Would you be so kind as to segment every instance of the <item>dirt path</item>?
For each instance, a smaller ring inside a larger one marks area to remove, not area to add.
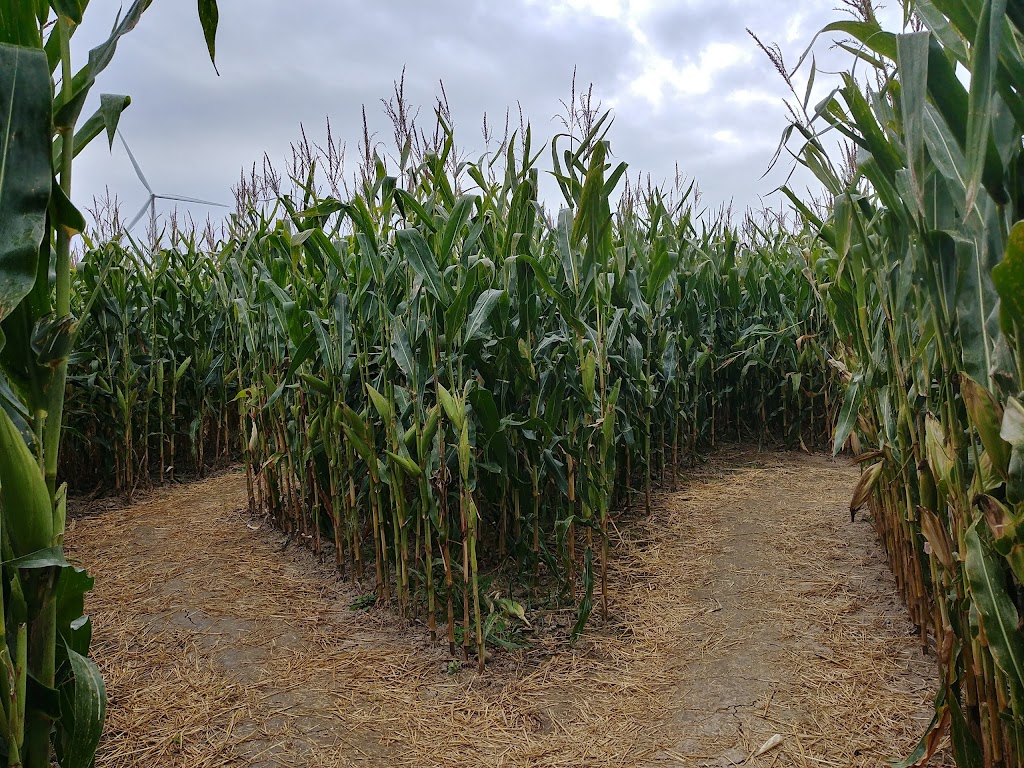
[[[405,627],[388,610],[351,611],[357,593],[305,550],[283,547],[280,534],[247,518],[243,475],[230,474],[155,494],[139,504],[76,520],[69,537],[72,559],[87,566],[98,584],[87,605],[94,618],[94,652],[107,680],[110,705],[98,766],[236,766],[877,766],[910,750],[928,721],[935,662],[921,653],[867,522],[850,523],[846,504],[857,472],[820,457],[732,451],[693,471],[677,492],[658,495],[651,517],[620,522],[610,582],[614,589],[609,624],[595,620],[575,649],[542,639],[529,651],[498,655],[483,677],[468,669],[449,674],[447,645],[431,645],[424,627]],[[762,756],[751,756],[776,734],[782,742]]]

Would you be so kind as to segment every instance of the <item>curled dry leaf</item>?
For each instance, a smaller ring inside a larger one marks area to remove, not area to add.
[[[955,563],[952,548],[952,542],[943,524],[935,513],[923,507],[918,507],[918,512],[923,534],[929,546],[931,552],[948,572],[953,573],[955,568]]]
[[[850,504],[851,522],[857,510],[866,504],[880,477],[883,464],[879,461],[864,470],[855,488],[853,496]]]

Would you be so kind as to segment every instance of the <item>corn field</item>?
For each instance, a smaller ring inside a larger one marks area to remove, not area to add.
[[[346,201],[317,192],[309,166],[308,183],[267,211],[245,206],[226,241],[209,250],[188,239],[154,254],[112,243],[87,252],[76,282],[90,355],[74,360],[66,440],[122,490],[169,479],[175,462],[200,467],[234,455],[246,463],[251,511],[270,514],[283,530],[332,555],[354,581],[371,578],[379,601],[426,622],[432,637],[445,632],[452,651],[486,660],[485,645],[508,645],[507,623],[542,594],[578,606],[577,636],[596,605],[608,616],[608,520],[633,504],[649,507],[654,483],[672,484],[687,461],[723,440],[755,440],[805,448],[826,442],[841,401],[838,373],[827,362],[822,342],[830,327],[817,294],[803,275],[813,238],[748,218],[739,230],[725,221],[697,224],[690,189],[673,201],[657,189],[626,188],[613,208],[612,193],[624,178],[625,164],[611,167],[604,118],[579,137],[558,136],[550,144],[565,203],[552,219],[539,203],[537,158],[528,128],[486,164],[454,163],[452,132],[441,117],[434,144],[415,158],[406,150],[392,176],[381,159],[365,174],[360,192]],[[481,592],[482,574],[504,566],[521,575],[521,593],[494,598]]]
[[[79,493],[97,490],[129,494],[137,488],[176,480],[176,467],[195,474],[225,464],[238,456],[238,410],[230,405],[238,390],[224,368],[229,348],[229,307],[220,301],[214,287],[214,271],[219,263],[190,236],[154,254],[136,244],[110,241],[91,249],[75,273],[74,296],[81,321],[80,350],[71,359],[62,473]]]
[[[251,515],[267,517],[385,605],[482,670],[490,653],[519,646],[529,610],[571,605],[574,643],[595,614],[606,621],[615,606],[609,563],[610,530],[622,517],[651,512],[653,491],[674,486],[692,463],[727,440],[850,451],[863,469],[849,510],[868,508],[924,647],[934,651],[941,671],[933,721],[902,768],[927,764],[947,735],[958,765],[1024,768],[1024,556],[1018,527],[1024,517],[1024,222],[1024,96],[1024,7],[1019,0],[904,0],[901,31],[884,30],[870,2],[845,3],[852,16],[825,28],[856,61],[829,96],[811,105],[816,66],[806,54],[807,90],[795,96],[783,144],[823,183],[827,200],[813,205],[786,189],[800,220],[701,210],[695,186],[660,189],[633,179],[610,151],[611,118],[573,98],[564,131],[539,144],[526,123],[475,162],[464,158],[442,101],[429,139],[393,101],[394,153],[379,155],[365,136],[363,164],[351,187],[337,184],[339,156],[301,146],[294,154],[287,194],[273,176],[238,187],[238,207],[219,240],[176,231],[143,245],[123,233],[87,241],[73,266],[70,240],[86,223],[69,201],[71,160],[80,146],[105,131],[111,141],[128,97],[105,96],[99,111],[75,131],[85,93],[149,3],[138,0],[86,68],[72,72],[68,41],[83,12],[75,3],[54,3],[0,17],[0,98],[14,181],[0,225],[32,236],[0,243],[0,507],[4,520],[5,642],[0,644],[0,734],[11,764],[47,765],[53,752],[89,763],[102,727],[103,681],[87,657],[91,631],[81,606],[92,580],[62,558],[67,491],[131,493],[241,461]],[[36,695],[45,688],[91,714],[58,722]],[[199,0],[200,20],[213,55],[217,3]],[[762,46],[792,89],[779,49]],[[557,204],[540,194],[545,177],[553,179]],[[56,280],[46,279],[52,238]]]
[[[936,647],[943,678],[932,726],[906,765],[923,764],[948,729],[959,766],[1024,766],[1024,640],[1020,627],[1022,568],[1020,531],[1024,437],[1020,396],[1022,376],[1022,240],[1020,175],[1024,106],[1019,90],[1024,66],[1024,14],[1018,2],[919,1],[903,3],[908,29],[900,34],[885,31],[869,8],[857,20],[838,22],[825,31],[848,35],[869,85],[845,75],[840,88],[793,129],[806,137],[802,159],[830,189],[835,204],[824,221],[804,210],[829,247],[813,266],[813,277],[842,344],[834,352],[849,374],[835,437],[836,451],[849,440],[865,470],[851,509],[870,501],[873,518],[923,642]],[[828,162],[822,137],[828,129],[850,139],[856,158],[852,176]]]

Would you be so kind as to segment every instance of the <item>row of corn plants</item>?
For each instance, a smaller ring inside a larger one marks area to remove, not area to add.
[[[835,437],[835,450],[851,443],[864,469],[851,510],[868,502],[903,594],[925,642],[935,647],[942,674],[934,721],[918,748],[902,765],[924,765],[948,731],[959,766],[1023,766],[1024,757],[1024,634],[1021,629],[1024,573],[1024,408],[1021,404],[1024,277],[1021,170],[1024,133],[1024,5],[1017,1],[907,0],[902,32],[885,31],[868,3],[861,5],[856,18],[834,23],[824,31],[846,36],[857,65],[831,94],[792,128],[805,138],[801,160],[825,183],[835,202],[825,220],[803,209],[829,247],[813,264],[813,277],[842,343],[830,351],[847,372],[848,383]],[[836,168],[829,161],[826,142],[829,133],[847,138],[856,150],[855,168]]]
[[[125,237],[89,248],[74,276],[73,303],[79,317],[79,348],[69,361],[70,388],[65,408],[64,454],[60,470],[75,491],[101,490],[130,494],[134,489],[173,481],[184,472],[199,473],[237,457],[237,409],[231,406],[237,390],[225,361],[230,360],[229,308],[221,302],[213,283],[218,260],[197,242],[196,233],[174,233],[169,248],[142,247]]]
[[[610,163],[603,119],[583,137],[557,136],[548,147],[565,204],[550,218],[538,203],[538,157],[528,128],[492,159],[455,163],[451,133],[441,121],[438,141],[417,159],[402,151],[393,175],[379,158],[349,201],[317,194],[312,177],[270,213],[252,212],[235,223],[235,238],[222,249],[215,284],[223,306],[232,307],[224,375],[238,383],[239,446],[248,471],[250,503],[319,551],[326,543],[353,579],[373,577],[378,599],[426,622],[433,637],[445,632],[452,651],[485,661],[485,647],[540,589],[577,604],[576,637],[596,604],[609,613],[608,532],[612,513],[638,502],[649,508],[654,482],[673,483],[683,461],[722,439],[756,439],[810,446],[829,433],[841,401],[838,375],[827,362],[821,336],[831,331],[817,295],[803,275],[811,240],[747,221],[739,232],[726,222],[697,224],[688,196],[670,204],[659,190],[628,191],[613,208],[611,199],[626,167]],[[522,577],[519,595],[481,588],[483,570],[504,564]]]
[[[70,366],[66,471],[85,487],[103,478],[122,491],[167,478],[185,450],[191,467],[240,456],[246,465],[250,505],[317,550],[328,549],[353,580],[371,579],[378,599],[425,623],[483,665],[486,644],[507,642],[509,626],[522,621],[524,604],[540,600],[576,603],[578,636],[596,603],[608,615],[608,527],[613,513],[635,504],[649,509],[655,484],[673,484],[683,464],[721,440],[753,440],[809,448],[826,440],[841,403],[839,373],[827,362],[823,335],[832,332],[818,296],[803,274],[814,238],[750,216],[739,225],[695,215],[692,189],[671,195],[622,183],[625,167],[609,163],[604,119],[580,137],[558,136],[549,147],[565,204],[551,217],[538,202],[539,156],[528,128],[480,163],[455,163],[453,135],[442,118],[430,151],[401,151],[393,176],[380,158],[369,164],[356,194],[346,201],[316,192],[314,164],[293,170],[303,183],[269,209],[241,204],[227,241],[214,246],[180,235],[166,248],[143,248],[126,238],[87,248],[74,282],[84,341]],[[503,567],[521,578],[504,592],[488,587],[492,570]]]

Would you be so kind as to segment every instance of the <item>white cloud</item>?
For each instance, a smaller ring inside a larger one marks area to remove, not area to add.
[[[778,92],[772,92],[756,88],[740,88],[730,92],[726,97],[727,100],[741,106],[747,106],[753,104],[778,105],[780,98]]]
[[[648,47],[641,55],[642,73],[632,81],[630,88],[632,92],[648,100],[656,107],[660,107],[666,99],[711,94],[717,75],[727,69],[749,61],[752,57],[751,52],[734,43],[712,42],[701,51],[696,62],[680,64]]]
[[[743,142],[737,134],[732,129],[720,129],[712,134],[713,139],[720,144],[735,146],[741,146]]]
[[[626,11],[624,0],[564,0],[560,4],[576,12],[584,11],[600,17],[612,19],[621,19]]]

